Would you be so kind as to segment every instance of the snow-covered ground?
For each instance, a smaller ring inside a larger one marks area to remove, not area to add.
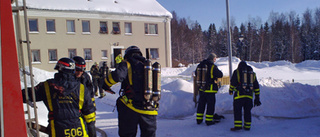
[[[189,65],[189,67],[177,68],[162,68],[162,93],[159,110],[157,136],[160,137],[201,137],[224,136],[260,136],[267,137],[272,136],[281,137],[286,136],[290,137],[313,136],[319,136],[320,126],[320,67],[320,61],[306,61],[296,64],[291,63],[287,61],[278,61],[276,62],[248,62],[253,68],[257,75],[260,86],[261,94],[260,95],[262,106],[252,108],[252,127],[250,131],[245,131],[233,132],[229,130],[233,125],[233,116],[232,97],[228,93],[229,85],[222,86],[219,90],[216,96],[216,108],[215,112],[226,117],[221,122],[211,126],[207,126],[204,124],[197,125],[195,118],[196,109],[193,100],[193,85],[191,75],[197,65]],[[114,108],[118,94],[113,95],[108,94],[102,99],[96,98],[97,111],[96,126],[106,132],[109,137],[118,137],[117,112]],[[47,72],[34,68],[35,82],[39,82],[53,77],[54,72]],[[41,102],[37,103],[39,109],[38,112],[40,124],[47,125],[47,110]],[[221,69],[225,76],[229,75],[228,58],[219,58],[215,64]],[[233,58],[232,68],[235,70],[240,60],[238,58]],[[119,91],[120,82],[111,88],[115,91]]]

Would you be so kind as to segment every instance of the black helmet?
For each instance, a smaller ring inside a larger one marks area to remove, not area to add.
[[[247,63],[245,61],[241,61],[238,66],[239,71],[240,70],[244,70],[243,69],[247,68]]]
[[[76,71],[85,71],[86,67],[86,63],[84,59],[83,58],[79,56],[74,56],[76,57],[73,57],[74,62],[75,60],[75,67]]]
[[[125,51],[125,54],[124,58],[126,59],[133,56],[134,54],[135,53],[136,53],[140,56],[142,56],[142,54],[140,50],[137,46],[132,46],[128,47]]]
[[[69,58],[64,57],[64,58],[59,59],[59,60],[56,65],[54,69],[60,71],[58,72],[70,73],[74,73],[75,69],[75,64],[73,60]]]
[[[106,66],[107,65],[106,62],[103,62],[103,66]]]

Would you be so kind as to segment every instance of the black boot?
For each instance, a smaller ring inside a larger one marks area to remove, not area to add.
[[[201,124],[203,120],[198,120],[197,118],[197,124]]]
[[[214,125],[216,123],[213,121],[206,121],[207,126]]]
[[[230,128],[231,131],[237,131],[243,129],[240,127],[233,127],[235,128]]]

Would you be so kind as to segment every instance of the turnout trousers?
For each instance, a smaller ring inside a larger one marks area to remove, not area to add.
[[[206,116],[206,123],[214,122],[213,121],[213,117],[215,109],[215,105],[216,101],[215,93],[207,93],[200,91],[200,97],[198,102],[197,115],[197,121],[202,122],[205,110],[205,108],[207,108],[205,118]]]
[[[118,133],[120,137],[136,137],[138,124],[139,124],[140,129],[141,133],[141,137],[154,137],[156,136],[157,122],[156,124],[157,116],[155,115],[147,115],[138,113],[129,108],[118,98],[117,101],[118,121],[119,131]]]
[[[246,129],[250,129],[251,127],[251,110],[253,106],[252,99],[248,98],[238,98],[240,99],[235,99],[233,103],[234,113],[234,126],[237,128],[242,128],[243,123],[242,122],[242,107],[244,111],[244,128]]]

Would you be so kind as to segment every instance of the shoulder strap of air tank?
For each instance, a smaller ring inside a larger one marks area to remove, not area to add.
[[[122,61],[125,61],[127,64],[128,74],[129,84],[132,85],[133,85],[132,80],[132,69],[131,65],[128,61],[124,60]]]
[[[211,78],[215,77],[213,75],[214,63],[211,68],[211,72],[210,70],[211,74]]]

